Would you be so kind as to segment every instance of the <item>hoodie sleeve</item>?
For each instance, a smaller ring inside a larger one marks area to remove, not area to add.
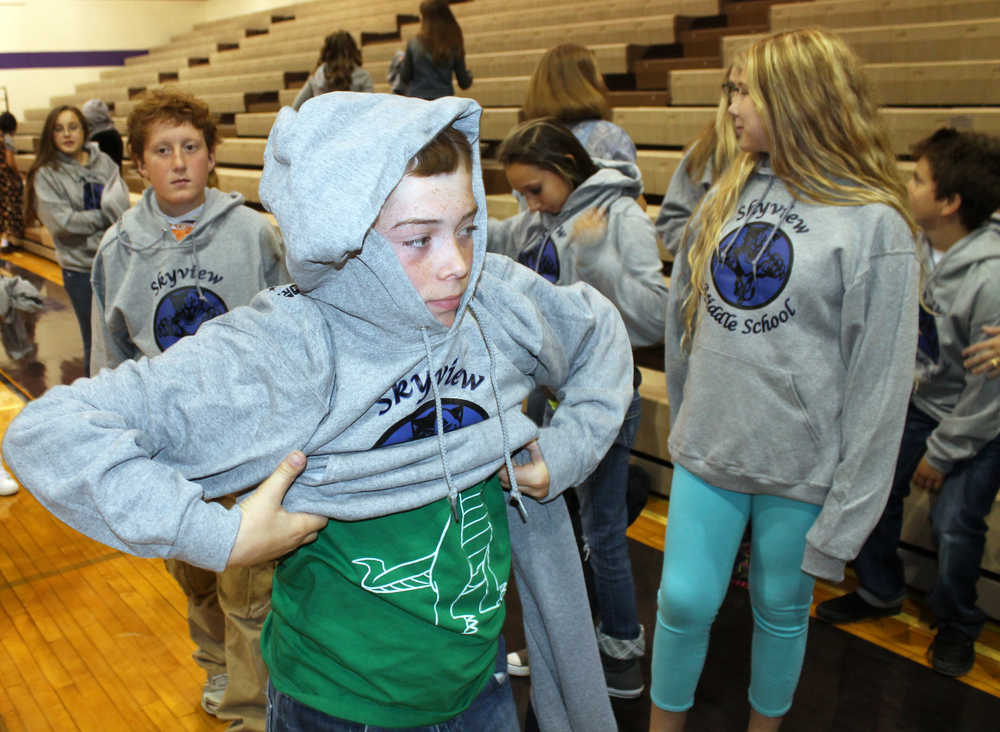
[[[57,386],[26,406],[10,426],[3,441],[3,455],[16,475],[49,511],[77,530],[112,547],[143,557],[175,557],[210,570],[225,568],[240,524],[240,511],[203,500],[258,485],[293,448],[302,447],[328,407],[318,391],[306,399],[304,394],[330,374],[329,358],[316,357],[319,349],[299,337],[297,346],[275,340],[274,330],[293,330],[296,320],[290,312],[286,325],[260,319],[264,295],[255,300],[256,308],[239,308],[204,325],[197,334],[183,339],[157,358],[130,361],[68,386]]]
[[[87,210],[77,210],[68,198],[55,173],[48,167],[40,167],[37,172],[34,181],[35,190],[38,200],[38,217],[54,238],[64,238],[68,235],[89,235],[107,228],[111,222],[106,213],[99,209]]]
[[[129,335],[126,323],[117,310],[107,310],[107,247],[116,240],[116,227],[111,227],[105,235],[94,260],[91,275],[91,281],[93,293],[91,316],[92,348],[91,346],[90,373],[96,374],[103,368],[113,368],[126,360],[135,359],[141,355]]]
[[[503,255],[512,259],[516,258],[518,253],[519,237],[515,236],[516,225],[520,222],[524,214],[520,213],[503,220],[493,218],[489,218],[487,226],[487,251]]]
[[[672,269],[666,307],[664,340],[665,346],[665,362],[664,366],[670,412],[670,426],[672,430],[676,416],[680,411],[689,362],[689,351],[684,346],[685,327],[684,304],[690,290],[690,266],[688,260],[689,247],[694,238],[693,231],[692,235],[676,254]]]
[[[890,489],[912,383],[916,351],[919,272],[912,235],[902,218],[892,211],[875,223],[872,234],[875,243],[860,243],[860,250],[876,250],[845,286],[841,318],[841,349],[846,366],[840,440],[840,460],[823,506],[807,536],[802,568],[807,573],[832,581],[841,581],[845,563],[855,557],[882,514]]]
[[[988,379],[985,374],[977,375],[965,372],[965,382],[954,408],[939,423],[927,440],[926,457],[931,466],[944,473],[949,473],[957,462],[973,458],[988,442],[1000,435],[1000,379]],[[982,264],[982,273],[979,277],[979,287],[972,298],[973,306],[967,323],[961,328],[975,337],[981,337],[983,326],[1000,325],[1000,288],[996,287],[1000,279],[1000,271],[996,265],[1000,260],[991,260]]]
[[[294,110],[298,111],[304,102],[316,95],[315,92],[312,81],[312,77],[310,77],[299,91],[291,105]]]
[[[284,245],[280,233],[270,222],[264,219],[261,224],[259,236],[261,257],[264,269],[264,278],[265,286],[270,287],[291,282],[291,278],[286,269],[284,257]]]
[[[455,62],[454,71],[459,87],[464,90],[469,88],[473,82],[473,73],[467,68],[465,55],[464,52],[457,56]]]
[[[691,180],[687,168],[690,155],[690,150],[674,173],[662,202],[655,226],[657,234],[666,249],[676,255],[679,248],[686,224],[706,191],[704,186]]]
[[[566,286],[555,286],[508,258],[495,274],[534,302],[542,321],[542,339],[537,351],[537,366],[533,377],[538,385],[550,387],[556,392],[559,404],[549,425],[539,430],[538,441],[550,475],[549,500],[553,500],[569,487],[578,484],[596,468],[617,435],[633,395],[633,366],[627,334],[617,308],[595,289],[583,283]]]
[[[608,214],[608,230],[604,241],[590,246],[572,246],[580,278],[595,287],[617,306],[626,325],[631,345],[637,347],[652,345],[663,341],[668,292],[662,269],[652,222],[632,198],[620,198],[612,204]]]

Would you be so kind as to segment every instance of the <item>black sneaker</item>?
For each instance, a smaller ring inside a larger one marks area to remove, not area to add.
[[[847,623],[890,616],[900,613],[902,609],[902,603],[887,607],[881,607],[873,605],[864,600],[857,592],[852,592],[836,598],[822,602],[816,608],[816,618],[822,621],[833,624]]]
[[[644,690],[644,683],[638,658],[622,659],[615,659],[601,652],[601,659],[608,690],[609,696],[622,699],[635,699],[641,696]]]
[[[973,667],[975,660],[974,640],[955,628],[943,625],[938,631],[928,650],[932,667],[937,672],[950,677],[959,677],[969,672]]]

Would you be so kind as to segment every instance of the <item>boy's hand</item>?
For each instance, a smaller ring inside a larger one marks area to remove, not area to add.
[[[989,379],[1000,377],[1000,326],[983,326],[983,332],[993,337],[979,342],[970,346],[963,350],[962,354],[965,358],[963,364],[966,369],[975,375],[986,374]]]
[[[592,246],[602,240],[606,234],[608,221],[606,208],[594,207],[580,214],[575,220],[571,236],[572,241],[574,245],[584,247]]]
[[[937,494],[942,486],[945,474],[932,467],[924,456],[921,460],[917,468],[912,475],[911,482],[921,488]]]
[[[549,472],[536,439],[525,446],[531,458],[530,462],[514,466],[514,473],[520,490],[523,494],[539,500],[546,498],[549,491]],[[510,490],[510,480],[507,468],[503,467],[498,472],[498,479],[505,490]]]
[[[282,508],[282,500],[290,485],[305,467],[306,459],[302,452],[294,451],[283,460],[272,474],[260,484],[250,497],[238,504],[238,508],[242,511],[241,524],[226,567],[250,566],[279,557],[317,538],[318,532],[329,522],[326,517],[303,513],[289,513]]]

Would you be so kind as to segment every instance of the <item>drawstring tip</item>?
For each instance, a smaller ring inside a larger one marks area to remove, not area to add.
[[[523,502],[521,493],[515,489],[512,489],[510,496],[510,504],[516,506],[523,521],[527,522],[527,513],[526,508]]]
[[[452,514],[456,523],[460,523],[460,520],[458,512],[456,495],[452,494],[449,494],[449,500],[451,508]]]

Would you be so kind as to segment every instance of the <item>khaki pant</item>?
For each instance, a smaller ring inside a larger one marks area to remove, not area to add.
[[[217,717],[224,720],[234,720],[229,731],[250,732],[264,732],[266,720],[266,689],[268,673],[260,652],[260,632],[269,610],[274,561],[248,568],[232,568],[217,574],[171,558],[166,561],[167,569],[187,595],[189,632],[197,647],[193,658],[211,676],[228,672],[229,680]]]

